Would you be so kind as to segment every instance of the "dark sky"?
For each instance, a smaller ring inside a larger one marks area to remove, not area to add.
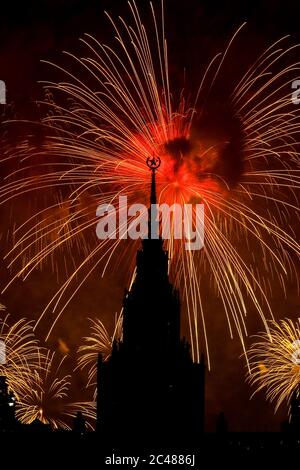
[[[50,0],[21,2],[12,0],[1,3],[0,32],[0,79],[6,82],[9,103],[13,103],[14,113],[17,117],[30,118],[34,115],[32,103],[43,96],[41,86],[37,81],[49,78],[49,69],[41,63],[42,59],[58,61],[62,50],[78,51],[78,37],[85,33],[91,33],[101,41],[108,43],[111,39],[111,26],[103,14],[104,9],[115,15],[127,15],[128,9],[126,0]],[[233,73],[247,64],[256,53],[258,47],[262,47],[289,32],[296,43],[300,38],[298,10],[298,2],[283,0],[228,2],[220,2],[193,0],[166,0],[166,21],[171,73],[176,88],[182,87],[185,69],[187,85],[196,87],[204,63],[224,45],[233,32],[244,20],[248,21],[247,31],[234,54],[238,61],[231,66]],[[251,390],[244,382],[245,368],[238,339],[230,340],[229,335],[225,337],[226,326],[223,313],[219,312],[220,307],[214,298],[206,298],[206,306],[212,324],[211,349],[213,367],[207,378],[207,429],[213,429],[215,418],[220,411],[224,411],[229,420],[230,430],[277,430],[286,410],[273,416],[273,406],[266,403],[262,394],[255,397],[249,402]],[[85,288],[78,295],[67,310],[56,334],[64,339],[73,351],[81,338],[87,333],[86,317],[100,316],[109,320],[120,307],[124,288],[124,278],[121,272],[111,272],[102,280],[97,272]],[[36,272],[26,283],[18,282],[5,294],[3,300],[12,314],[37,318],[57,285],[54,275],[47,271],[42,273]],[[281,292],[277,292],[272,301],[275,307],[275,316],[295,315],[299,310],[299,302],[295,287],[289,286],[288,298],[283,301]],[[249,312],[249,332],[256,332],[260,326],[256,313]],[[142,11],[148,11],[148,3],[143,0],[136,1]],[[8,275],[3,261],[1,268],[1,274],[4,280]],[[225,80],[231,81],[230,74],[225,75]],[[1,251],[5,251],[4,236]],[[6,226],[3,213],[2,225]]]

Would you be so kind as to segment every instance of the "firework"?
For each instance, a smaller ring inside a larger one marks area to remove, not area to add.
[[[89,319],[91,324],[90,331],[90,336],[84,338],[85,344],[81,345],[78,350],[79,355],[78,364],[81,369],[88,369],[88,385],[96,386],[97,377],[97,367],[98,355],[101,354],[104,361],[108,360],[111,354],[114,341],[118,341],[122,336],[122,317],[120,314],[116,319],[114,328],[112,334],[109,334],[106,327],[100,319],[92,320],[94,319]]]
[[[68,395],[70,383],[70,376],[62,373],[61,369],[63,361],[58,362],[54,353],[41,348],[34,334],[32,323],[22,319],[9,326],[9,315],[5,314],[4,318],[0,318],[0,340],[5,344],[5,363],[0,365],[0,375],[6,376],[10,389],[16,397],[17,405],[16,415],[21,423],[29,424],[37,419],[45,424],[50,424],[52,428],[56,429],[60,427],[70,429],[68,418],[75,417],[77,412],[81,411],[87,421],[88,428],[93,430],[95,417],[95,405],[94,401],[78,402],[70,402]],[[5,307],[0,304],[0,311],[5,312]]]
[[[275,411],[284,402],[290,403],[293,394],[297,389],[300,383],[300,319],[294,322],[289,319],[278,321],[278,323],[273,320],[270,324],[270,334],[265,332],[258,335],[258,341],[253,344],[248,352],[251,369],[248,376],[249,381],[254,385],[256,389],[255,394],[262,389],[266,392],[267,399],[271,402],[275,402]]]
[[[11,157],[20,163],[17,170],[9,174],[0,192],[0,201],[4,203],[30,194],[34,201],[31,215],[24,218],[14,230],[14,244],[7,256],[10,268],[18,267],[9,284],[17,277],[25,278],[48,260],[60,276],[66,273],[63,283],[46,307],[40,319],[50,310],[56,313],[49,335],[65,308],[95,270],[101,270],[102,276],[115,259],[122,263],[127,246],[126,260],[131,259],[127,270],[132,281],[134,274],[134,252],[138,246],[129,240],[96,240],[96,209],[99,204],[113,204],[119,195],[127,195],[129,204],[136,202],[147,203],[149,192],[149,171],[145,163],[147,156],[159,155],[162,163],[157,173],[158,203],[181,203],[202,202],[205,207],[205,247],[199,252],[186,251],[184,241],[172,239],[165,244],[170,256],[170,273],[176,286],[180,288],[188,320],[193,359],[199,361],[199,340],[203,334],[209,364],[208,344],[205,319],[205,299],[207,295],[207,278],[211,291],[221,300],[227,320],[230,336],[236,330],[244,347],[244,338],[247,333],[245,318],[250,305],[256,309],[264,325],[268,329],[266,318],[272,314],[268,298],[275,280],[284,289],[286,279],[295,273],[294,254],[299,255],[300,247],[295,238],[291,217],[299,213],[297,194],[300,183],[297,147],[300,129],[299,110],[291,102],[291,84],[299,73],[299,64],[288,60],[297,46],[289,46],[287,36],[268,47],[235,85],[226,105],[228,119],[234,130],[212,129],[211,136],[204,136],[203,123],[225,60],[229,60],[229,48],[242,29],[243,24],[233,36],[224,51],[213,58],[204,73],[193,99],[188,101],[181,92],[177,101],[171,90],[165,34],[163,4],[159,19],[151,5],[154,34],[150,36],[143,24],[134,2],[129,2],[132,24],[120,18],[118,24],[110,17],[116,38],[115,46],[104,46],[88,34],[82,40],[87,55],[82,58],[66,53],[72,64],[69,69],[55,65],[55,69],[63,78],[59,81],[46,83],[48,116],[42,121],[48,135],[42,147],[35,149],[30,142],[25,143]]]
[[[11,325],[9,323],[9,315],[4,313],[3,318],[0,318],[0,339],[3,343],[5,348],[5,359],[4,364],[0,364],[0,375],[6,376],[11,390],[16,391],[30,380],[33,374],[33,370],[36,366],[40,358],[38,343],[34,335],[32,322],[29,322],[24,319],[21,319]],[[5,310],[5,307],[1,306],[2,314]]]
[[[30,381],[28,381],[18,388],[15,393],[17,401],[17,408],[16,415],[20,422],[26,424],[30,424],[36,420],[38,420],[44,424],[49,424],[52,429],[71,429],[68,418],[75,417],[77,412],[81,411],[84,417],[87,418],[87,424],[89,429],[93,429],[93,424],[96,414],[94,402],[70,402],[68,395],[70,384],[70,375],[64,375],[61,370],[62,360],[58,364],[54,353],[47,352],[40,362],[40,367],[35,369]]]

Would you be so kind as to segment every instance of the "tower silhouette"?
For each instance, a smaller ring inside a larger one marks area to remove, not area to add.
[[[163,241],[157,232],[158,222],[155,209],[156,203],[155,171],[159,164],[152,159],[147,163],[151,170],[151,186],[148,237],[142,240],[142,247],[137,253],[137,266],[135,279],[129,292],[125,291],[123,306],[123,334],[122,341],[114,342],[111,357],[104,363],[100,354],[98,363],[97,428],[105,441],[122,444],[129,442],[139,444],[189,445],[198,441],[204,425],[204,399],[205,369],[203,355],[200,364],[193,363],[188,342],[180,337],[180,303],[178,291],[173,288],[168,275],[168,253],[163,248]]]

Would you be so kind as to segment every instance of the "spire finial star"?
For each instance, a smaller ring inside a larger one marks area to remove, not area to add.
[[[161,160],[159,156],[151,156],[153,157],[148,157],[146,161],[147,166],[153,171],[157,170],[161,164]]]
[[[146,161],[146,163],[152,174],[151,181],[151,187],[150,204],[156,204],[156,192],[155,173],[157,169],[158,169],[161,164],[161,160],[159,156],[157,156],[153,155],[152,157],[148,157]]]

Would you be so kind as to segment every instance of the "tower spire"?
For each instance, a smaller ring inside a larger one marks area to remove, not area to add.
[[[161,164],[161,160],[159,156],[155,156],[151,157],[148,157],[146,161],[147,165],[150,169],[152,173],[151,178],[151,189],[150,200],[150,204],[155,204],[157,203],[156,196],[156,186],[155,173]]]
[[[151,169],[152,174],[151,177],[151,189],[150,200],[150,204],[155,204],[157,203],[156,198],[156,186],[155,173],[156,169],[152,168],[154,169]]]
[[[148,238],[158,238],[158,225],[156,205],[157,204],[156,191],[156,185],[155,172],[159,167],[161,163],[161,159],[157,155],[152,157],[148,157],[146,161],[147,166],[151,169],[151,183],[150,202],[150,206],[148,210],[148,216],[149,214],[148,223]]]

